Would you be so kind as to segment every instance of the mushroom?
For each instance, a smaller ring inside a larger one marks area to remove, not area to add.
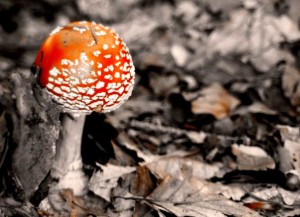
[[[131,94],[134,85],[135,69],[128,49],[124,43],[117,34],[108,28],[94,22],[81,21],[79,22],[73,22],[63,27],[59,27],[54,30],[44,42],[39,51],[33,66],[36,70],[37,78],[37,82],[43,91],[55,102],[56,102],[65,114],[62,121],[62,126],[56,147],[56,154],[51,172],[51,176],[58,179],[57,189],[71,188],[75,195],[82,195],[86,193],[86,187],[87,179],[82,169],[81,146],[82,133],[85,120],[85,115],[94,112],[106,113],[115,110],[128,99]]]

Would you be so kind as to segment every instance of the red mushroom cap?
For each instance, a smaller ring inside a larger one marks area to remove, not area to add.
[[[135,69],[128,49],[124,43],[117,34],[108,28],[94,22],[80,21],[82,22],[73,22],[63,27],[56,28],[49,36],[41,47],[35,60],[34,67],[39,68],[39,82],[41,87],[46,89],[55,101],[62,105],[62,107],[68,111],[77,112],[90,112],[94,111],[101,112],[109,112],[119,107],[122,103],[128,99],[131,94],[134,85]]]

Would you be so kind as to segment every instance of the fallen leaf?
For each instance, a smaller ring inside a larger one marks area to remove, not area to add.
[[[100,167],[102,171],[95,172],[92,176],[88,185],[90,190],[94,192],[97,195],[103,198],[107,201],[111,201],[111,190],[115,187],[117,186],[119,178],[126,174],[128,174],[136,170],[136,168],[134,167],[128,167],[118,166],[110,164],[106,164],[108,165],[102,165],[98,167]]]
[[[260,102],[255,102],[248,106],[244,106],[238,109],[233,113],[238,114],[240,114],[241,115],[249,113],[258,113],[270,115],[274,115],[279,114],[276,111],[269,108],[267,106]]]
[[[232,145],[232,153],[236,156],[236,160],[237,168],[241,170],[259,170],[274,169],[275,167],[275,163],[273,159],[261,148],[256,146],[251,146],[239,145],[236,144]]]
[[[297,175],[297,176],[299,180],[300,174],[300,149],[299,145],[300,139],[300,131],[298,127],[293,127],[281,125],[277,125],[278,130],[279,128],[280,134],[284,144],[283,147],[278,147],[281,161],[280,162],[280,169],[285,173],[291,173]]]
[[[171,46],[171,50],[170,51],[172,56],[175,61],[176,64],[181,67],[184,66],[189,58],[190,54],[185,47],[179,44],[175,44]]]
[[[185,157],[178,157],[174,156],[172,157],[165,157],[157,160],[151,163],[145,164],[146,167],[154,174],[161,178],[163,178],[168,175],[175,176],[180,176],[178,175],[187,176],[191,176],[196,177],[202,179],[207,179],[211,178],[217,174],[220,170],[221,169],[220,164],[214,164],[212,165]]]
[[[261,71],[267,71],[276,63],[283,58],[280,50],[278,44],[285,41],[289,42],[300,39],[300,32],[296,25],[288,16],[284,15],[277,17],[264,11],[264,7],[260,6],[254,10],[238,9],[234,11],[230,14],[230,20],[224,24],[224,27],[213,32],[208,39],[207,48],[209,48],[209,52],[219,52],[223,55],[234,54],[250,54],[249,58],[254,65]]]
[[[246,217],[256,217],[261,215],[251,210],[220,195],[215,190],[215,184],[209,183],[203,180],[196,179],[192,177],[187,178],[183,176],[177,176],[176,177],[167,176],[157,188],[146,198],[145,202],[156,209],[162,210],[173,214],[177,216],[193,216],[197,217],[202,216],[211,216],[224,217],[228,215]]]
[[[7,127],[7,123],[5,117],[5,112],[3,112],[0,116],[0,168],[1,168],[6,156],[6,154],[8,150],[8,137],[9,133]]]
[[[272,204],[277,204],[277,206],[285,206],[290,208],[294,208],[300,201],[299,192],[294,192],[288,191],[280,187],[276,186],[272,186],[268,188],[257,188],[251,191],[250,197],[249,197],[244,200],[247,203],[254,203],[259,201],[263,202],[270,203],[270,207],[272,207]],[[272,208],[273,210],[276,206]]]
[[[85,206],[84,201],[81,197],[77,196],[75,196],[72,190],[73,189],[64,189],[60,192],[60,196],[65,200],[70,213],[70,217],[72,216],[76,217],[79,214],[87,214],[87,209]]]
[[[138,166],[136,170],[136,177],[132,180],[133,184],[131,188],[131,193],[135,195],[146,197],[155,187],[155,184],[152,179],[150,171],[144,166]]]
[[[299,106],[300,104],[300,74],[299,70],[295,67],[289,64],[288,63],[285,67],[282,78],[282,87],[284,91],[284,95],[288,98],[293,106]]]
[[[192,102],[192,112],[195,114],[211,114],[217,118],[218,119],[222,119],[228,116],[235,107],[240,103],[239,100],[226,91],[220,84],[216,83],[213,84],[201,90],[200,95],[200,97],[193,101]]]

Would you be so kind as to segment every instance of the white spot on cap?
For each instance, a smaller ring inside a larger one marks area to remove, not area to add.
[[[91,71],[90,74],[95,77],[96,77],[96,72],[95,71]]]
[[[120,78],[120,73],[118,72],[115,73],[115,78]]]
[[[134,76],[135,74],[135,68],[133,64],[131,64],[131,67],[130,72],[131,76]]]
[[[70,92],[71,90],[69,87],[65,86],[61,86],[61,89],[67,92]]]
[[[82,101],[86,104],[90,103],[91,101],[91,99],[89,98],[84,98]]]
[[[66,59],[62,59],[61,61],[61,65],[67,65],[72,66],[74,63],[70,60]]]
[[[104,58],[108,59],[109,57],[110,59],[112,55],[110,54],[106,54],[108,55],[104,55]]]
[[[49,71],[50,75],[54,76],[55,78],[59,73],[60,75],[60,71],[55,67],[53,68]]]
[[[80,27],[74,26],[73,29],[74,30],[79,32],[82,33],[88,30],[87,29],[86,27]]]
[[[105,83],[101,81],[98,81],[96,85],[96,88],[99,89],[105,86]]]
[[[53,89],[54,87],[54,85],[50,83],[49,83],[45,86],[49,89]]]
[[[90,88],[87,92],[88,95],[93,95],[95,93],[94,89]]]
[[[72,85],[76,85],[80,83],[79,79],[76,77],[72,76],[71,78],[70,76],[70,84]]]
[[[79,92],[77,88],[72,87],[71,90],[72,91],[76,93],[78,93]]]
[[[106,67],[111,71],[114,71],[114,66],[112,65],[110,65]]]
[[[81,52],[80,57],[81,62],[87,65],[90,65],[86,62],[88,59],[88,57],[85,52]]]
[[[58,27],[54,29],[50,34],[50,36],[55,34],[61,30],[62,28],[63,27]]]
[[[118,95],[116,94],[111,94],[113,95],[109,95],[107,98],[108,101],[113,102],[118,98]]]
[[[103,67],[102,63],[98,62],[97,65],[98,68],[102,68]]]
[[[119,94],[122,94],[124,91],[124,87],[122,85],[117,92],[119,92]]]
[[[106,50],[109,48],[108,44],[103,44],[103,49]]]
[[[99,92],[101,93],[96,93],[98,94],[94,95],[100,98],[104,98],[106,94],[105,92]]]
[[[53,91],[57,93],[58,94],[63,94],[63,93],[59,87],[54,87]]]
[[[122,74],[122,80],[127,79],[127,80],[131,78],[131,74],[129,73],[125,74]],[[124,83],[125,85],[128,83]],[[126,82],[127,82],[127,81],[126,80]]]
[[[88,87],[83,88],[85,87],[77,87],[79,92],[82,93],[86,93],[88,89]]]
[[[77,97],[79,95],[73,92],[71,92],[68,94],[68,98],[72,98],[72,99]]]
[[[107,79],[111,80],[112,78],[113,77],[109,74],[110,75],[105,75],[104,78]]]
[[[89,105],[91,108],[95,108],[101,104],[103,104],[103,102],[99,101],[95,101],[97,102],[94,102]]]
[[[95,32],[96,37],[97,36],[101,36],[106,35],[106,32],[105,31],[101,31],[99,32]]]
[[[126,62],[124,64],[124,68],[126,69],[123,69],[127,71],[127,67],[130,65]]]
[[[69,75],[69,70],[65,68],[62,68],[62,74],[65,78],[66,77]]]
[[[88,44],[88,47],[90,47],[94,45],[95,44],[95,40],[92,40],[90,44]]]
[[[101,51],[97,50],[98,51],[94,51],[93,54],[94,56],[98,57],[101,53]]]
[[[57,79],[53,82],[59,85],[63,83]]]

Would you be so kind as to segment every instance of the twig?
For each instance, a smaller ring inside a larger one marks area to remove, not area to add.
[[[205,138],[210,137],[215,137],[223,141],[229,141],[233,142],[239,139],[242,139],[245,144],[249,144],[251,139],[245,136],[241,138],[222,135],[212,134],[214,133],[209,133],[201,131],[190,131],[172,127],[159,125],[151,123],[134,120],[133,120],[129,122],[129,126],[135,128],[149,132],[149,131],[158,133],[167,134],[171,134],[179,136],[185,135],[183,136],[189,136],[190,133],[195,132],[204,135]]]

